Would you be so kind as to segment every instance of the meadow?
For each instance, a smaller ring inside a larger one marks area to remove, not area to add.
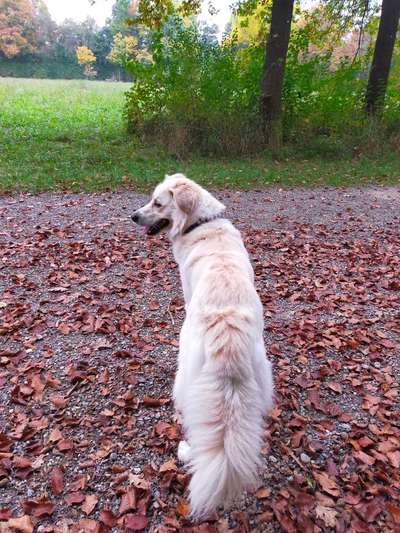
[[[391,151],[374,158],[356,155],[350,158],[337,158],[318,150],[300,153],[293,149],[286,149],[278,162],[267,153],[243,158],[210,158],[195,156],[185,159],[167,153],[163,148],[143,146],[139,138],[127,133],[123,118],[124,94],[131,84],[78,80],[40,80],[0,78],[0,193],[24,191],[81,190],[89,191],[115,189],[130,186],[139,190],[146,190],[168,172],[181,171],[209,186],[256,187],[271,185],[294,186],[327,185],[338,186],[361,185],[373,182],[382,184],[398,182],[400,175],[400,159],[398,154]]]

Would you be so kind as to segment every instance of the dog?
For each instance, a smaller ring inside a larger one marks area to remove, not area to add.
[[[156,187],[149,203],[135,212],[132,217],[135,223],[146,227],[148,235],[155,235],[166,230],[172,243],[174,256],[179,266],[185,302],[186,316],[180,335],[178,366],[173,389],[174,408],[181,414],[186,440],[179,443],[178,459],[187,465],[192,476],[189,486],[191,517],[196,519],[205,518],[213,514],[221,504],[231,504],[243,490],[256,487],[260,467],[265,417],[273,404],[273,383],[271,365],[266,355],[263,339],[263,311],[261,302],[254,286],[254,273],[239,231],[223,215],[225,206],[206,190],[180,173],[165,177],[164,181]]]

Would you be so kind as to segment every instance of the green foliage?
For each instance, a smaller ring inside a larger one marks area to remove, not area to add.
[[[236,45],[223,46],[205,37],[194,24],[185,25],[179,17],[173,17],[161,31],[153,33],[152,49],[154,61],[144,64],[133,60],[127,65],[136,82],[127,95],[126,116],[130,131],[135,131],[146,138],[162,142],[181,155],[196,149],[203,153],[243,153],[253,150],[260,142],[258,116],[258,84],[260,65],[258,49],[240,50]]]
[[[129,130],[136,133],[144,141],[162,144],[180,157],[196,151],[205,154],[233,154],[248,153],[263,148],[264,144],[259,122],[260,81],[262,77],[265,50],[263,43],[258,43],[256,34],[252,44],[243,47],[235,32],[221,44],[206,41],[197,25],[185,23],[176,15],[159,31],[153,33],[152,49],[153,62],[143,65],[136,61],[129,62],[128,67],[136,81],[127,95],[125,114]],[[364,116],[364,96],[369,64],[369,54],[340,60],[332,55],[339,43],[338,28],[333,29],[336,41],[327,43],[327,29],[319,27],[320,17],[305,16],[298,10],[292,31],[284,85],[284,134],[286,143],[308,153],[318,153],[330,158],[351,156],[360,152],[381,151],[400,128],[400,94],[397,77],[392,76],[386,103],[386,115],[379,129]],[[395,57],[394,73],[398,64]]]
[[[81,68],[77,63],[75,59],[71,61],[66,60],[61,62],[58,58],[45,57],[39,56],[24,56],[8,60],[0,57],[0,77],[30,78],[47,79],[80,79],[85,77]]]
[[[290,144],[298,146],[301,150],[306,149],[308,153],[316,152],[331,157],[339,157],[357,155],[362,152],[370,153],[385,150],[394,138],[392,134],[396,127],[400,130],[400,92],[395,90],[395,76],[391,79],[386,100],[384,121],[378,125],[364,115],[364,98],[370,59],[369,53],[356,57],[345,57],[337,64],[333,59],[334,47],[326,46],[324,50],[314,49],[314,53],[309,53],[310,48],[316,41],[311,27],[293,29],[288,57],[284,88],[284,128],[286,139]]]

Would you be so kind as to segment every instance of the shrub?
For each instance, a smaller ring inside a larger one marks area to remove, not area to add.
[[[173,17],[162,31],[154,34],[152,43],[153,61],[144,63],[136,61],[129,62],[128,67],[136,82],[128,93],[125,109],[129,130],[137,133],[145,139],[162,143],[179,155],[184,155],[194,150],[204,153],[245,153],[261,146],[258,112],[259,91],[258,87],[262,64],[256,49],[241,50],[233,45],[221,45],[205,38],[195,25],[185,26],[181,19]]]

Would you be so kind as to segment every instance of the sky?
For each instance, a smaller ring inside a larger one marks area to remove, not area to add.
[[[112,6],[114,2],[113,0],[96,0],[95,5],[91,5],[88,0],[45,0],[51,15],[54,20],[59,23],[68,18],[78,21],[82,21],[89,16],[95,19],[99,26],[102,26],[111,13]],[[207,6],[209,2],[204,2],[203,12],[200,18],[210,23],[214,23],[218,25],[221,33],[222,33],[229,19],[230,13],[229,5],[232,4],[232,0],[214,0],[214,5],[220,12],[216,15],[211,17],[208,13]]]
[[[89,16],[95,19],[100,26],[104,24],[105,20],[110,16],[113,3],[113,0],[96,0],[95,5],[91,5],[88,0],[44,0],[54,21],[55,20],[58,24],[67,18],[79,21],[83,21]]]

